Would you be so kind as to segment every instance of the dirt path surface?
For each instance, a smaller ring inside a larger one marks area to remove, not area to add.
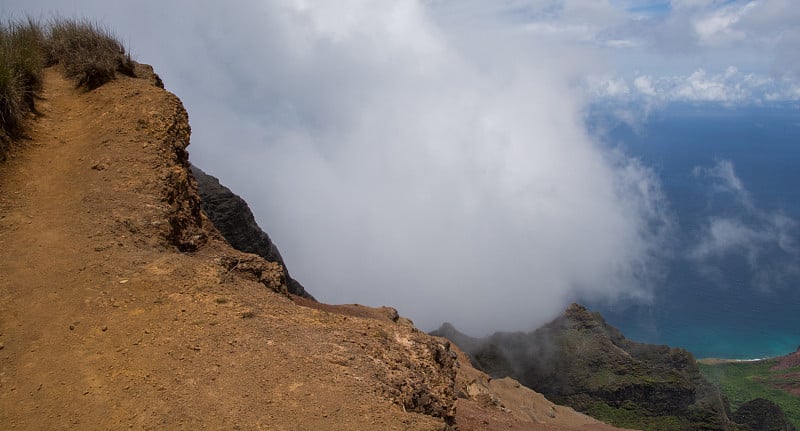
[[[353,306],[299,306],[281,292],[281,268],[228,247],[199,211],[183,151],[189,136],[188,120],[179,99],[144,79],[121,78],[91,92],[79,92],[55,70],[47,70],[40,117],[33,126],[30,139],[0,169],[0,430],[123,429],[410,430],[444,430],[454,420],[456,393],[461,393],[463,429],[563,429],[522,417],[529,400],[511,387],[505,389],[517,418],[508,406],[480,401],[485,394],[465,394],[471,379],[484,378],[450,350],[448,342],[421,333],[393,310]],[[567,408],[557,419],[581,429],[594,423],[583,415],[571,423]],[[537,404],[539,415],[551,408],[545,399]]]

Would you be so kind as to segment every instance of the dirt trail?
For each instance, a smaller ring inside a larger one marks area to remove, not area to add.
[[[66,359],[74,355],[87,356],[93,354],[79,338],[93,337],[90,331],[106,325],[90,318],[89,308],[102,286],[110,282],[110,276],[100,283],[85,270],[97,241],[92,234],[100,221],[84,203],[96,185],[86,166],[91,139],[87,122],[87,107],[72,96],[71,87],[52,72],[48,72],[47,84],[40,107],[45,114],[37,124],[27,149],[3,168],[0,186],[0,293],[0,340],[4,341],[0,379],[0,396],[3,402],[3,417],[11,408],[5,402],[14,400],[17,409],[31,420],[41,418],[39,409],[49,398],[68,398],[73,391],[86,391],[91,385],[93,371],[78,369]]]
[[[470,367],[464,358],[456,365],[445,341],[425,335],[391,309],[315,304],[306,308],[264,286],[279,286],[280,268],[231,249],[205,221],[174,217],[191,213],[185,202],[194,195],[186,168],[178,162],[188,141],[188,121],[179,99],[142,79],[121,78],[90,92],[78,92],[55,70],[47,70],[40,111],[28,141],[0,169],[0,429],[194,429],[339,430],[444,430],[443,416],[453,415],[454,393],[466,390],[471,381],[487,378]],[[533,407],[531,398],[510,386],[504,389],[508,407],[495,398],[461,399],[463,429],[596,429],[592,420],[560,407],[556,419],[541,414],[553,408],[543,398]],[[184,243],[207,242],[194,253],[180,253],[164,239],[177,235]],[[529,422],[535,415],[545,417],[548,425]],[[255,266],[259,277],[246,273]]]

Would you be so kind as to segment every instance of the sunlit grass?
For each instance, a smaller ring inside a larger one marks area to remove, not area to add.
[[[700,369],[704,376],[718,386],[724,395],[729,399],[732,409],[735,410],[744,403],[756,398],[763,398],[778,404],[784,411],[789,419],[796,427],[800,428],[800,398],[784,391],[770,386],[770,384],[787,383],[792,379],[795,384],[800,383],[800,367],[774,371],[769,369],[776,364],[774,360],[751,362],[731,362],[715,364],[700,364]]]

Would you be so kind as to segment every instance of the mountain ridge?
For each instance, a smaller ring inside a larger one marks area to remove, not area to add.
[[[466,351],[475,367],[496,378],[510,376],[555,401],[621,426],[637,428],[674,430],[691,429],[728,430],[749,429],[734,422],[727,401],[714,386],[703,377],[693,356],[686,350],[640,343],[628,340],[615,328],[607,323],[599,313],[593,313],[581,305],[571,304],[563,314],[544,326],[532,332],[496,333],[484,338],[474,338],[461,333],[450,324],[444,324],[431,334],[447,338]],[[748,424],[754,423],[753,414],[771,415],[770,411],[781,411],[776,404],[769,408],[757,404],[748,415]],[[784,418],[777,421],[790,429],[791,425]]]

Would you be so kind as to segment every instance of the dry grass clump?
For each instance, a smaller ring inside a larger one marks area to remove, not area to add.
[[[75,81],[77,87],[89,90],[96,88],[113,79],[117,73],[134,76],[135,63],[122,45],[110,31],[100,25],[87,20],[55,19],[44,25],[28,17],[24,20],[10,20],[0,23],[0,162],[5,158],[9,141],[18,139],[22,136],[24,119],[28,113],[36,113],[35,102],[37,93],[42,90],[43,67],[60,64],[65,76]]]
[[[46,37],[40,26],[32,20],[22,21],[11,21],[0,24],[0,129],[6,135],[12,139],[18,138],[22,131],[22,122],[26,112],[35,112],[34,102],[36,93],[42,89],[42,70],[44,66],[45,58],[44,46]],[[0,150],[0,159],[5,151]]]
[[[83,87],[90,90],[98,87],[113,79],[116,73],[133,76],[135,64],[123,46],[109,30],[98,24],[85,20],[75,20],[57,19],[50,22],[48,52],[48,64],[61,64],[65,75],[69,78],[74,79],[77,87]]]

